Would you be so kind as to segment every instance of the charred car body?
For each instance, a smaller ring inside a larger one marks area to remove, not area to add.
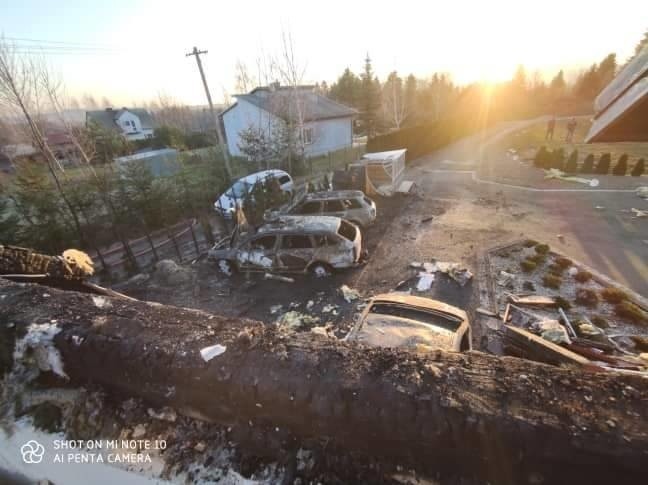
[[[208,258],[216,262],[220,271],[230,276],[235,270],[286,272],[311,272],[318,277],[327,275],[334,269],[353,267],[360,261],[362,254],[362,240],[361,231],[354,225],[338,217],[315,216],[280,216],[260,226],[254,233],[240,234],[236,231],[231,237],[215,245],[208,253]]]
[[[308,193],[301,199],[291,205],[285,212],[289,214],[302,215],[321,215],[339,217],[345,219],[362,228],[367,227],[375,221],[376,217],[376,207],[375,202],[366,196],[362,191],[356,190],[340,190],[336,191],[328,191]]]
[[[402,348],[409,351],[422,352],[438,349],[453,351],[466,351],[472,348],[470,324],[466,313],[460,309],[442,302],[426,298],[392,293],[379,295],[372,298],[356,323],[345,339],[375,347]]]

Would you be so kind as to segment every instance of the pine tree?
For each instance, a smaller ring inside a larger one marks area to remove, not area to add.
[[[566,173],[576,173],[578,169],[578,152],[577,150],[573,150],[570,155],[564,169]]]
[[[596,169],[596,173],[604,175],[604,174],[608,174],[610,170],[611,160],[611,154],[609,153],[603,153],[597,165]]]
[[[628,158],[627,154],[622,154],[619,158],[619,159],[612,171],[613,175],[622,176],[626,175],[628,163]]]
[[[551,161],[551,168],[557,169],[559,170],[563,170],[564,166],[565,153],[563,148],[559,148],[554,150],[552,154]]]
[[[594,173],[594,155],[590,153],[585,158],[583,164],[581,168],[581,173],[587,174],[591,174]]]
[[[361,97],[361,109],[360,118],[368,135],[373,136],[375,129],[377,118],[377,112],[380,106],[379,93],[379,84],[373,73],[371,60],[368,54],[365,60],[364,70],[361,76],[361,84],[362,88]]]
[[[632,176],[639,176],[643,175],[645,169],[644,164],[645,166],[645,162],[644,158],[640,158],[635,165],[631,173]]]
[[[550,156],[549,152],[545,146],[542,146],[536,153],[534,160],[534,165],[538,168],[546,168],[547,162]]]

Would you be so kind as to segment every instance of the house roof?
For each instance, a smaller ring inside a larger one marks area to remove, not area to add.
[[[304,121],[310,121],[339,118],[351,117],[357,114],[357,110],[336,102],[313,91],[312,86],[298,86],[295,93],[295,88],[289,87],[278,87],[273,88],[263,87],[256,88],[248,94],[234,95],[239,100],[243,100],[263,110],[280,117],[285,117],[287,108],[290,109],[297,99],[303,107]],[[222,113],[223,115],[237,104],[235,104]]]
[[[151,115],[147,110],[140,108],[124,108],[116,110],[111,108],[108,108],[104,110],[86,111],[86,121],[92,121],[106,129],[113,129],[117,128],[116,120],[126,111],[130,112],[138,116],[143,129],[153,129],[153,121]]]
[[[594,104],[596,112],[594,121],[585,142],[648,141],[648,47],[646,47],[630,62],[629,62],[597,97]]]

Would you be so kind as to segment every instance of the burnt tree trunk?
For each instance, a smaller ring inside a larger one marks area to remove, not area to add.
[[[501,358],[476,352],[464,354],[435,351],[423,357],[389,349],[367,349],[312,334],[286,334],[276,327],[245,319],[224,318],[199,311],[113,298],[100,308],[91,295],[55,290],[36,285],[10,283],[0,278],[0,325],[13,326],[19,339],[29,324],[55,321],[62,329],[55,339],[67,373],[75,385],[98,384],[119,395],[141,397],[156,405],[172,405],[185,414],[223,424],[270,423],[304,439],[319,437],[346,449],[367,453],[393,463],[429,472],[463,471],[468,475],[496,483],[603,483],[637,483],[645,481],[645,466],[648,453],[648,381],[639,377],[555,367],[515,358]],[[206,363],[199,354],[202,348],[217,344],[226,346],[225,352]]]

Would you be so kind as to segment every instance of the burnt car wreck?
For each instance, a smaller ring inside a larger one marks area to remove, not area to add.
[[[310,272],[318,277],[324,276],[336,269],[353,267],[360,262],[362,255],[362,235],[358,227],[340,218],[327,216],[279,216],[263,224],[254,232],[241,233],[237,228],[229,238],[216,244],[208,253],[208,258],[216,263],[219,271],[229,276],[235,271]]]

